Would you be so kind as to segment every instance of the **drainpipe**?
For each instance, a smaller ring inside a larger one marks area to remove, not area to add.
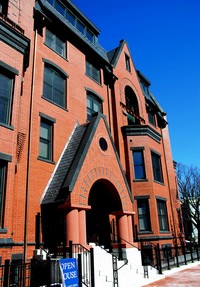
[[[35,28],[34,40],[33,49],[33,53],[32,70],[31,89],[30,100],[29,119],[28,141],[27,161],[27,165],[26,184],[25,206],[24,223],[24,252],[23,256],[24,262],[25,263],[27,259],[27,249],[28,241],[27,243],[28,229],[28,223],[29,203],[30,183],[30,174],[31,154],[31,148],[32,128],[32,123],[33,103],[34,88],[35,76],[36,57],[37,43],[37,29]]]

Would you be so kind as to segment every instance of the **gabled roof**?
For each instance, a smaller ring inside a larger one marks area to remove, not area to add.
[[[53,176],[47,189],[44,197],[42,201],[42,204],[51,203],[62,199],[60,196],[60,191],[67,176],[80,144],[80,143],[87,128],[87,124],[85,125],[77,125],[70,139],[63,152],[60,160],[57,166]]]
[[[72,192],[76,182],[78,178],[79,173],[83,164],[89,149],[100,120],[103,118],[111,143],[117,159],[118,164],[131,200],[132,200],[132,195],[128,183],[121,165],[119,157],[110,133],[110,131],[104,116],[98,112],[92,119],[89,123],[82,125],[78,125],[75,129],[62,155],[58,165],[49,185],[46,191],[43,199],[41,204],[53,203],[61,200],[65,200],[70,191]]]
[[[110,64],[114,67],[115,67],[117,63],[123,49],[125,44],[126,44],[128,48],[128,46],[126,41],[122,39],[120,42],[120,45],[116,48],[108,52],[107,54],[110,61]],[[131,55],[130,51],[129,54]]]

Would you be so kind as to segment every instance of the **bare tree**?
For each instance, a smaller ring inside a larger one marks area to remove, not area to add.
[[[179,163],[178,165],[177,163],[177,177],[179,190],[180,198],[182,205],[182,209],[184,217],[186,229],[187,229],[189,225],[191,225],[193,230],[193,235],[191,234],[192,239],[196,241],[197,240],[199,245],[200,243],[200,170],[198,167],[194,166],[187,166]]]

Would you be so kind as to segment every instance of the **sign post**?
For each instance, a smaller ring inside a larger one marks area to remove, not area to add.
[[[68,287],[79,287],[78,272],[77,262],[76,258],[69,258],[65,259],[60,259],[59,262],[60,267],[61,271],[62,279],[63,286]]]

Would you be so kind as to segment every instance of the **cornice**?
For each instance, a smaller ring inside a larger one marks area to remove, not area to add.
[[[29,65],[29,52],[30,40],[21,33],[1,19],[0,20],[0,41],[2,41],[8,45],[15,49],[24,55],[24,66],[26,69]]]
[[[161,134],[156,131],[148,125],[127,125],[129,126],[124,126],[121,128],[123,135],[128,136],[148,136],[157,142],[160,143],[161,139]]]

